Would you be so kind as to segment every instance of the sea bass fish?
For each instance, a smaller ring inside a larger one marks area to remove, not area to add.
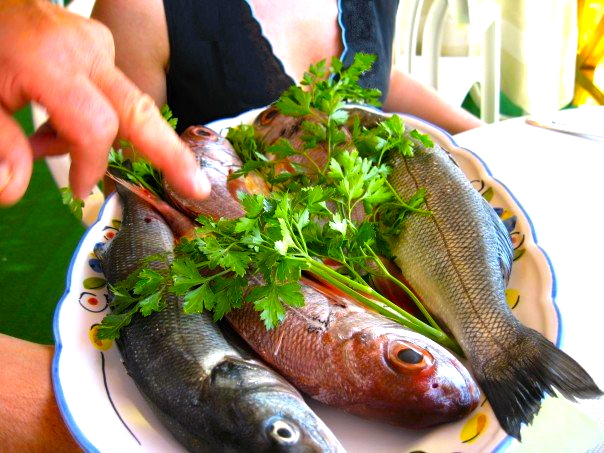
[[[123,328],[117,343],[129,374],[165,425],[188,450],[198,452],[246,452],[251,451],[274,452],[330,452],[343,451],[342,447],[326,426],[308,407],[297,390],[265,365],[243,355],[226,341],[218,327],[207,314],[184,314],[181,299],[170,293],[165,299],[166,309],[145,317],[135,315],[131,324]],[[159,271],[170,264],[174,243],[174,236],[163,218],[147,202],[118,184],[118,190],[123,202],[123,218],[120,230],[104,250],[98,252],[109,285],[120,282],[143,265]],[[151,255],[154,261],[146,261]]]
[[[390,179],[392,185],[405,200],[419,188],[427,188],[426,207],[433,215],[412,215],[406,219],[400,236],[392,241],[392,252],[406,280],[430,312],[448,327],[461,346],[468,359],[474,375],[487,397],[500,424],[507,433],[519,439],[521,424],[530,423],[539,408],[544,393],[553,394],[553,387],[570,399],[595,397],[602,393],[588,374],[571,358],[534,330],[524,326],[516,319],[507,305],[504,293],[511,270],[513,258],[512,246],[508,232],[493,209],[472,185],[461,170],[444,150],[437,146],[430,149],[420,146],[412,157],[394,156],[391,162],[393,169]]]
[[[423,336],[411,331],[381,315],[370,312],[352,302],[344,295],[304,278],[301,283],[305,302],[303,307],[287,307],[285,318],[277,328],[267,331],[251,303],[227,314],[228,321],[234,328],[261,357],[298,388],[317,400],[361,416],[409,428],[422,428],[460,419],[469,414],[479,403],[479,390],[469,373],[457,359],[444,348]]]

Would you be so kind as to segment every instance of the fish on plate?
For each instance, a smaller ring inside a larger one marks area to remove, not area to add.
[[[458,420],[468,415],[479,403],[480,391],[466,368],[445,348],[385,317],[362,308],[344,294],[304,277],[301,282],[305,305],[301,307],[287,307],[284,319],[278,327],[268,331],[250,302],[226,315],[230,324],[260,356],[299,389],[319,401],[360,416],[408,428],[418,429]]]
[[[389,180],[402,199],[409,199],[420,187],[427,190],[426,207],[433,215],[412,215],[406,219],[401,233],[391,244],[392,251],[405,283],[409,285],[432,315],[452,332],[468,359],[474,376],[484,391],[500,424],[507,433],[519,439],[521,425],[530,422],[538,410],[545,393],[553,395],[555,389],[570,399],[596,397],[603,394],[583,368],[539,333],[521,324],[513,315],[506,302],[505,291],[513,261],[513,250],[508,229],[492,208],[473,186],[448,153],[438,146],[428,148],[416,140],[416,152],[411,158],[394,153],[390,163],[393,169]],[[303,132],[300,122],[283,119],[272,106],[259,114],[255,122],[261,129],[261,136],[275,141],[277,136],[296,137]],[[348,126],[356,116],[363,127],[372,128],[388,117],[377,109],[354,105],[345,106],[349,115]]]
[[[226,340],[218,327],[207,314],[185,314],[182,307],[183,299],[169,293],[165,298],[166,309],[145,317],[136,314],[130,325],[123,327],[117,343],[127,371],[164,424],[188,450],[203,452],[233,451],[294,452],[332,452],[343,451],[343,447],[322,421],[314,414],[294,387],[262,363],[243,355]],[[172,258],[174,235],[161,215],[139,196],[118,183],[117,188],[123,203],[123,217],[120,230],[106,248],[97,251],[109,284],[115,284],[125,279],[143,265],[157,271],[166,268]]]
[[[408,158],[396,153],[392,158],[391,184],[404,199],[421,187],[427,189],[426,208],[433,214],[408,216],[399,237],[392,241],[392,251],[405,279],[432,315],[449,329],[464,351],[474,375],[487,397],[500,424],[507,433],[519,439],[522,424],[531,422],[538,410],[545,393],[553,395],[555,389],[570,399],[596,397],[603,394],[589,375],[579,364],[536,331],[521,324],[512,313],[506,301],[505,290],[512,269],[513,249],[508,230],[490,205],[473,186],[448,153],[438,146],[427,148],[418,143],[414,155]]]
[[[251,192],[261,192],[266,193],[266,185],[260,177],[252,173],[240,178],[230,179],[229,176],[235,171],[241,168],[242,163],[228,140],[211,129],[204,126],[190,126],[181,135],[181,139],[189,146],[196,158],[198,164],[205,172],[211,184],[211,194],[204,200],[196,200],[183,197],[174,190],[168,182],[164,181],[164,187],[169,201],[179,210],[194,218],[200,215],[221,216],[231,218],[241,217],[245,212],[239,203],[223,203],[226,199],[237,198],[238,191]]]

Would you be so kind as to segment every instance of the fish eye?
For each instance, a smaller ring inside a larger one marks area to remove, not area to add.
[[[197,126],[193,131],[194,134],[200,137],[206,138],[212,141],[217,141],[219,137],[214,131],[206,127],[202,126]]]
[[[300,434],[297,428],[293,424],[281,419],[271,421],[268,426],[268,433],[269,437],[276,441],[279,445],[293,445],[299,440]]]
[[[270,124],[273,120],[278,114],[278,109],[275,107],[271,107],[261,113],[259,120],[261,125],[265,125]]]
[[[415,350],[411,349],[401,349],[397,354],[397,358],[406,363],[411,364],[415,364],[419,363],[423,360],[423,356]]]
[[[397,371],[404,372],[418,372],[433,366],[433,357],[429,352],[413,344],[400,340],[395,340],[390,342],[387,352],[387,360],[391,367]]]

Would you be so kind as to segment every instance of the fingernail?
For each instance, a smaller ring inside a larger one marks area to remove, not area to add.
[[[199,198],[206,198],[209,194],[211,189],[209,180],[205,172],[199,168],[197,168],[195,174],[195,192]]]
[[[0,162],[0,194],[7,187],[10,182],[12,178],[12,173],[9,165],[5,162]]]

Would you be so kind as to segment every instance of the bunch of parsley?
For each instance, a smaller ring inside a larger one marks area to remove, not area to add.
[[[406,134],[402,120],[395,115],[370,128],[362,127],[357,118],[351,123],[347,106],[350,102],[378,105],[379,91],[359,87],[359,77],[371,68],[375,56],[357,53],[352,65],[346,69],[335,57],[328,68],[325,62],[312,65],[299,86],[289,87],[275,104],[281,114],[301,118],[302,146],[299,150],[284,138],[269,146],[258,139],[253,126],[244,125],[231,129],[227,136],[244,162],[243,168],[232,177],[239,177],[253,171],[262,174],[272,189],[271,195],[247,194],[239,197],[246,214],[235,220],[200,217],[196,240],[182,240],[175,250],[175,258],[167,274],[151,274],[145,269],[118,290],[131,307],[144,302],[144,315],[161,308],[157,294],[163,294],[166,289],[184,298],[184,310],[189,313],[211,311],[216,320],[245,303],[252,303],[269,330],[284,320],[287,305],[300,306],[304,304],[300,283],[303,272],[309,272],[370,308],[456,351],[458,347],[437,325],[410,290],[390,273],[382,263],[381,256],[389,256],[388,237],[399,234],[406,215],[431,215],[422,208],[426,191],[420,190],[409,200],[402,200],[389,183],[388,154],[396,151],[410,157],[416,145],[433,146],[429,138],[416,131]],[[427,323],[412,316],[373,289],[367,282],[370,275],[377,275],[388,279],[408,293],[425,315]],[[308,151],[322,144],[327,153],[324,165],[314,161],[315,171],[312,175],[300,170],[278,171],[275,163],[296,155],[309,156]],[[124,317],[107,320],[104,336],[117,336],[124,321]],[[124,310],[127,315],[137,309]]]

